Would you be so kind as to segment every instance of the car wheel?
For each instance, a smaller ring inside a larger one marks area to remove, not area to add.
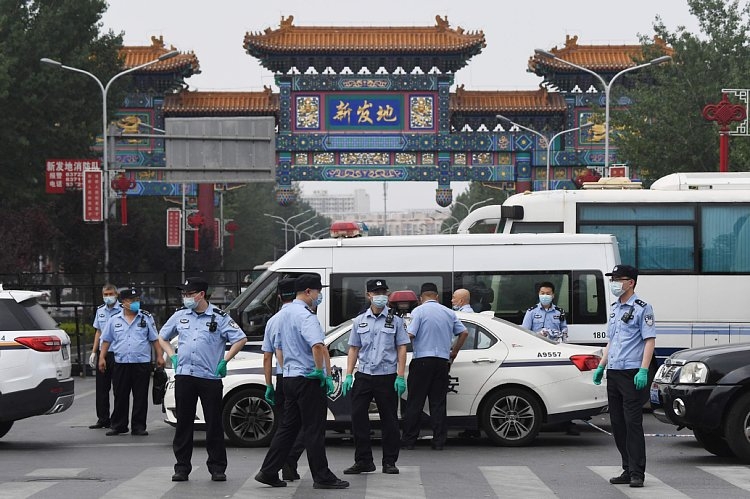
[[[734,402],[729,411],[725,423],[725,429],[724,433],[728,446],[741,461],[746,463],[750,463],[750,393],[746,393]]]
[[[263,391],[256,388],[247,388],[234,393],[225,403],[222,416],[225,434],[233,445],[244,447],[260,447],[269,445],[276,430],[278,422],[272,406],[265,400]]]
[[[1,438],[5,435],[6,435],[13,425],[14,421],[9,421],[5,422],[0,422],[0,438]]]
[[[693,429],[694,436],[700,445],[707,451],[719,457],[734,457],[735,455],[724,438],[720,433],[705,431],[698,429]]]
[[[525,446],[535,439],[539,432],[541,426],[542,412],[540,404],[530,392],[519,388],[506,388],[497,391],[490,395],[483,407],[480,417],[480,424],[494,444],[502,446]]]

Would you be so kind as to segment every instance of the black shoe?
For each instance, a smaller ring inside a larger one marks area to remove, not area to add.
[[[131,433],[131,435],[138,436],[148,436],[148,431],[144,430],[132,430]]]
[[[409,450],[413,450],[415,447],[415,443],[410,443],[405,441],[401,441],[400,445],[402,449],[403,448]]]
[[[288,481],[292,481],[299,480],[300,476],[295,468],[288,464],[285,464],[282,469],[282,480]]]
[[[127,430],[122,430],[112,429],[104,434],[107,436],[113,436],[126,433],[129,431]]]
[[[438,444],[432,443],[431,446],[433,450],[441,451],[444,450],[444,445],[442,444]]]
[[[313,489],[343,489],[349,487],[349,482],[336,478],[335,481],[329,482],[314,482]]]
[[[629,486],[633,488],[639,488],[644,486],[644,479],[640,477],[631,477],[630,481]]]
[[[481,438],[481,434],[480,430],[464,430],[458,434],[458,437],[463,438]]]
[[[217,482],[222,482],[226,481],[226,474],[222,472],[215,472],[211,473],[211,480]]]
[[[88,427],[90,429],[98,429],[107,428],[111,427],[109,422],[98,422]]]
[[[362,463],[356,462],[355,464],[348,468],[343,471],[344,474],[359,474],[365,472],[371,472],[376,470],[376,466],[372,463]]]
[[[382,468],[382,472],[385,474],[399,474],[399,469],[393,464],[384,464]]]
[[[616,477],[610,478],[609,481],[612,484],[627,484],[631,483],[631,478],[629,472],[625,471],[622,471],[624,472],[620,475]]]
[[[184,472],[175,472],[172,476],[171,480],[174,482],[179,482],[188,481],[188,474]]]
[[[287,483],[281,480],[279,480],[278,475],[267,474],[261,471],[260,471],[255,475],[254,479],[259,482],[268,485],[272,487],[286,487]]]

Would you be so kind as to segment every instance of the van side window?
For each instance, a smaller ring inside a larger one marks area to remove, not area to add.
[[[277,290],[279,279],[286,277],[296,278],[300,273],[287,273],[266,272],[236,300],[241,300],[245,297],[253,296],[251,300],[246,300],[238,306],[239,313],[236,319],[248,338],[252,340],[258,340],[263,338],[266,324],[269,318],[275,314],[281,307],[281,303],[278,297]]]
[[[511,228],[510,233],[514,234],[529,233],[563,233],[563,222],[531,222],[513,221]]]
[[[606,310],[604,279],[600,271],[574,271],[572,283],[572,306],[567,310],[568,324],[602,324],[606,322]]]

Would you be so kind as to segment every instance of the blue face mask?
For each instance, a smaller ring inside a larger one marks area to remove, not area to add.
[[[553,299],[553,295],[541,295],[541,294],[537,297],[539,298],[539,302],[544,306],[548,306],[552,303]]]
[[[386,295],[376,295],[372,297],[372,304],[377,308],[383,308],[387,305],[388,301],[388,296]]]
[[[132,303],[131,301],[129,308],[131,312],[136,313],[140,310],[140,302],[138,301],[133,301]]]
[[[312,305],[313,307],[317,307],[322,303],[323,299],[323,295],[322,291],[320,291],[317,298],[314,301],[313,299]]]
[[[116,302],[117,298],[114,296],[104,296],[103,299],[104,303],[109,306],[114,305]]]
[[[197,307],[197,303],[194,297],[190,296],[192,297],[184,297],[182,298],[183,304],[184,307],[191,310],[195,309]]]

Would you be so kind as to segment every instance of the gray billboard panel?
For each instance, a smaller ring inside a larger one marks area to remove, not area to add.
[[[166,118],[166,157],[165,182],[214,183],[275,182],[276,155],[275,148],[275,119],[271,117],[218,117],[214,118]]]

